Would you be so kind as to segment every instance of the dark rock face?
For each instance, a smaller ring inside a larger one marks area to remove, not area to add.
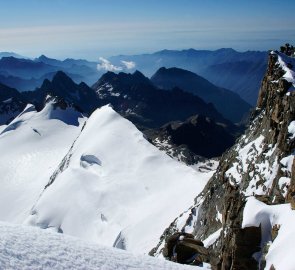
[[[99,99],[97,97],[94,91],[84,83],[77,84],[69,77],[63,72],[59,71],[53,77],[52,81],[45,79],[41,87],[36,89],[35,91],[25,92],[20,93],[27,102],[33,102],[36,106],[41,108],[47,95],[55,96],[59,97],[72,104],[74,104],[78,107],[85,113],[89,114],[100,105]]]
[[[166,151],[170,155],[174,157],[181,156],[187,164],[194,164],[199,158],[194,155],[210,158],[220,156],[228,148],[234,144],[235,139],[230,130],[223,126],[216,123],[208,117],[197,115],[190,118],[183,122],[173,122],[165,125],[159,129],[149,130],[145,131],[145,134],[150,141],[158,147]],[[194,154],[192,156],[189,151]]]
[[[18,115],[22,112],[26,105],[22,100],[15,98],[11,98],[4,101],[0,102],[0,125],[3,125],[8,124]]]
[[[0,83],[0,125],[7,124],[11,121],[25,108],[26,104],[17,90],[13,88],[11,88],[5,85]]]
[[[110,103],[116,111],[133,122],[139,127],[150,128],[157,128],[171,121],[183,121],[192,115],[197,114],[202,114],[226,125],[232,125],[230,121],[226,120],[221,114],[217,112],[213,105],[205,103],[201,98],[185,92],[178,88],[168,91],[161,90],[152,85],[150,80],[138,71],[131,74],[122,73],[116,74],[112,72],[108,72],[100,78],[98,82],[92,86],[101,100],[106,104]]]
[[[164,239],[178,231],[190,232],[198,239],[206,240],[208,236],[216,235],[215,240],[208,247],[212,268],[225,270],[230,269],[257,269],[265,263],[263,259],[264,251],[260,249],[265,247],[268,241],[272,241],[272,227],[242,227],[243,215],[244,208],[248,197],[253,197],[269,205],[291,202],[291,207],[294,207],[294,172],[294,154],[295,143],[294,136],[288,132],[288,127],[295,118],[295,91],[289,91],[290,83],[283,77],[285,73],[278,60],[281,55],[277,53],[270,53],[268,68],[262,83],[256,109],[252,116],[252,121],[247,131],[239,139],[233,147],[223,154],[216,172],[210,180],[200,195],[195,199],[195,203],[189,210],[172,222],[163,235],[159,244],[152,252],[153,256],[161,253]],[[178,220],[187,218],[184,227],[177,227]],[[290,184],[282,184],[278,181],[283,178],[289,179]],[[266,235],[268,239],[263,239],[262,235]],[[287,163],[293,163],[292,168]]]
[[[21,95],[20,94],[16,89],[12,88],[9,87],[1,83],[0,84],[0,101],[2,101],[6,100],[10,98],[20,98]]]
[[[177,68],[161,68],[151,77],[151,81],[159,88],[168,90],[177,87],[194,94],[198,96],[207,102],[211,102],[222,115],[233,122],[240,122],[244,116],[248,113],[251,107],[248,103],[243,100],[235,93],[229,90],[222,88],[216,86],[211,83],[205,79],[192,72],[185,70]]]

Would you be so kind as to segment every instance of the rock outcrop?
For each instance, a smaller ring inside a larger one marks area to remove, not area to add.
[[[177,121],[171,122],[158,129],[153,129],[145,130],[144,133],[148,140],[160,149],[164,151],[169,155],[174,158],[189,165],[195,164],[199,162],[205,161],[204,157],[208,159],[221,156],[225,150],[234,144],[235,138],[232,131],[227,129],[224,125],[216,123],[216,122],[208,117],[200,115],[196,115],[189,118],[185,122]]]
[[[200,266],[203,265],[203,262],[209,262],[208,251],[204,246],[203,242],[199,240],[195,240],[193,235],[188,233],[178,233],[180,232],[174,234],[165,240],[167,240],[165,246],[163,250],[163,255],[166,259],[183,264],[198,265]]]
[[[223,270],[232,269],[257,269],[265,265],[264,255],[266,254],[265,247],[275,240],[270,236],[275,233],[273,227],[262,224],[253,226],[243,226],[245,204],[250,197],[267,205],[277,205],[290,202],[290,207],[295,208],[295,166],[294,162],[295,134],[294,122],[295,112],[294,71],[289,68],[295,59],[277,52],[270,52],[267,71],[262,83],[256,109],[253,113],[251,123],[244,135],[239,138],[233,147],[223,154],[216,172],[210,180],[202,193],[198,195],[193,206],[186,212],[174,220],[164,233],[159,244],[150,254],[156,256],[162,254],[165,239],[176,232],[192,233],[196,239],[201,239],[209,251],[210,262],[213,269]]]

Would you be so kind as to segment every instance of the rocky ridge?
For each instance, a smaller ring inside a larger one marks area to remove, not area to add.
[[[196,115],[189,118],[183,122],[177,121],[170,122],[158,129],[149,129],[144,131],[146,138],[159,149],[166,152],[169,156],[187,164],[191,165],[203,162],[207,159],[215,158],[221,156],[225,150],[234,144],[235,138],[227,129],[224,125],[216,123],[215,121],[207,117],[200,115]]]
[[[270,254],[273,241],[281,241],[280,237],[276,238],[280,233],[280,226],[287,227],[283,224],[275,224],[276,218],[265,215],[263,220],[258,214],[256,224],[247,223],[249,213],[247,205],[253,201],[262,207],[281,206],[290,203],[289,208],[295,209],[295,164],[294,160],[295,136],[294,120],[295,116],[294,69],[295,59],[278,52],[271,52],[269,55],[268,68],[262,83],[256,109],[253,113],[251,123],[244,135],[239,138],[235,145],[222,156],[217,170],[204,189],[196,198],[193,206],[173,221],[163,234],[158,245],[149,254],[156,256],[163,256],[165,243],[169,237],[177,231],[191,233],[198,239],[203,240],[209,251],[211,264],[213,269],[265,269],[275,268],[280,263],[272,263]]]

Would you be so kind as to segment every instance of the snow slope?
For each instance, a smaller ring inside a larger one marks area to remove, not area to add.
[[[76,270],[81,269],[94,270],[112,270],[116,269],[125,270],[130,269],[134,270],[163,269],[171,270],[192,269],[209,269],[206,268],[187,266],[170,262],[152,257],[140,255],[136,256],[124,251],[112,248],[105,247],[94,244],[88,243],[76,238],[39,229],[20,225],[13,225],[6,223],[0,222],[0,268],[4,270],[49,270],[53,269],[58,270],[66,270],[71,269]]]
[[[295,235],[295,215],[294,210],[291,210],[290,204],[267,205],[259,201],[253,197],[249,197],[244,210],[242,227],[256,226],[258,227],[261,223],[263,235],[262,236],[262,243],[269,242],[269,249],[266,258],[266,264],[265,269],[270,269],[272,264],[276,270],[293,270],[295,263],[294,249]],[[270,232],[275,225],[279,226],[278,236],[271,243],[271,235],[264,232]]]
[[[64,110],[54,107],[54,100],[50,100],[41,112],[37,112],[33,105],[28,105],[22,113],[17,117],[7,126],[0,126],[0,147],[1,151],[0,160],[0,220],[14,222],[23,222],[28,216],[32,207],[47,183],[50,176],[68,150],[73,141],[79,134],[81,127],[79,127],[84,121],[80,114],[71,108]]]
[[[293,88],[291,89],[294,90],[295,84],[295,59],[287,56],[283,53],[275,52],[270,52],[273,54],[277,54],[278,56],[278,63],[280,66],[285,72],[285,73],[283,76],[284,79],[291,83],[292,83]]]
[[[53,228],[58,231],[109,246],[114,246],[135,252],[146,253],[156,245],[162,232],[169,225],[172,220],[190,206],[192,200],[204,187],[213,172],[201,173],[172,159],[145,140],[142,133],[130,122],[119,115],[108,106],[104,106],[94,112],[88,120],[83,130],[51,179],[53,183],[47,187],[32,210],[31,215],[25,223],[45,228]]]

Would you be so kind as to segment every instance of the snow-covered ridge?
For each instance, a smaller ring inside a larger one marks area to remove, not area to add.
[[[284,79],[291,83],[292,83],[293,87],[292,88],[294,91],[295,83],[295,58],[289,57],[282,53],[272,51],[271,54],[276,54],[278,57],[278,63],[281,68],[285,71],[285,74],[283,76]]]
[[[136,129],[133,124],[119,115],[109,105],[94,111],[68,154],[69,160],[67,168],[57,175],[53,183],[47,187],[33,209],[27,223],[44,228],[53,228],[58,231],[109,246],[114,246],[140,253],[147,253],[157,242],[162,232],[169,224],[171,220],[189,207],[193,198],[205,185],[213,172],[205,173],[198,172],[172,159],[145,140],[142,133]]]
[[[37,112],[33,105],[29,105],[7,126],[0,127],[0,147],[1,151],[0,162],[0,183],[1,187],[0,192],[0,220],[5,221],[22,223],[28,216],[32,207],[38,198],[48,181],[50,176],[58,165],[78,135],[85,120],[81,115],[72,108],[68,108],[64,111],[59,108],[54,108],[54,103],[51,102],[46,105],[42,111]]]
[[[134,255],[128,252],[91,243],[69,236],[26,226],[16,225],[0,222],[0,269],[13,270],[36,269],[49,270],[53,269],[58,270],[69,270],[67,269],[80,270],[84,269],[91,270],[112,270],[116,269],[125,270],[141,270],[155,269],[160,270],[205,269],[209,268],[194,267],[177,264],[147,256],[139,255]]]

